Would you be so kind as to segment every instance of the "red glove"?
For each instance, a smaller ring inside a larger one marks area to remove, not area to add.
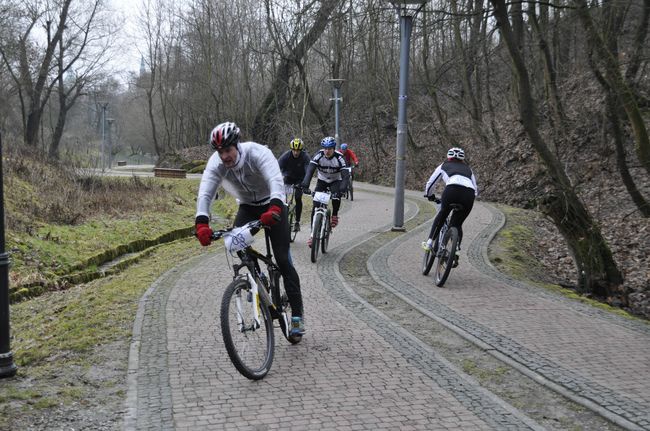
[[[281,218],[281,208],[276,205],[270,205],[267,211],[260,216],[260,220],[264,225],[268,226],[272,226],[276,224]]]
[[[211,237],[213,232],[208,224],[198,223],[200,224],[196,224],[196,235],[199,241],[202,246],[206,246],[210,245],[212,240]]]

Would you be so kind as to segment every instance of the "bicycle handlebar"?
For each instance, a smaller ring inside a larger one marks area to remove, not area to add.
[[[254,235],[261,229],[265,227],[260,220],[254,220],[242,226],[250,230],[252,235]],[[231,232],[235,227],[231,227],[227,228],[213,231],[211,237],[212,241],[220,239],[225,235]]]

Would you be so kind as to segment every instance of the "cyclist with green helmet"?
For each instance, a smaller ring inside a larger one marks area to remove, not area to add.
[[[304,150],[304,146],[303,141],[299,138],[295,138],[290,141],[289,145],[290,149],[283,153],[277,160],[281,170],[285,185],[289,186],[300,185],[306,173],[306,169],[310,162],[310,157]],[[303,205],[302,202],[302,189],[299,187],[295,189],[296,215],[296,222],[293,228],[295,232],[300,230],[300,223]]]

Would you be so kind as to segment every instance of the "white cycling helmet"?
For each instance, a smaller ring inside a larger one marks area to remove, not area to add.
[[[447,153],[447,158],[450,159],[454,159],[463,160],[465,159],[465,155],[464,151],[460,148],[456,147],[449,149]]]
[[[240,137],[240,129],[232,122],[226,122],[220,124],[213,129],[210,135],[210,143],[215,150],[219,150],[233,145],[237,147]]]

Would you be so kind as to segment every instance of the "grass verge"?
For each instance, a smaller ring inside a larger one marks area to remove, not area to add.
[[[619,315],[631,319],[648,322],[617,307],[581,295],[574,290],[565,286],[569,283],[556,275],[556,268],[549,265],[549,260],[539,253],[545,253],[547,247],[559,247],[560,240],[551,245],[548,239],[550,233],[555,227],[538,212],[508,206],[501,204],[492,204],[505,214],[506,220],[504,227],[499,231],[490,244],[488,251],[488,256],[493,265],[500,271],[515,279],[555,292],[564,296]],[[568,250],[560,251],[554,250],[561,258],[568,259]]]

